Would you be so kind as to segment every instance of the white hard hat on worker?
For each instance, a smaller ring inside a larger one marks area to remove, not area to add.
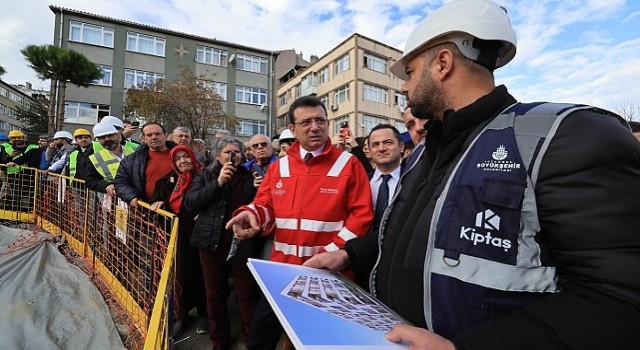
[[[405,72],[406,65],[413,57],[429,48],[445,42],[451,42],[455,44],[463,55],[483,65],[491,71],[508,63],[515,56],[517,39],[516,34],[510,22],[505,9],[496,3],[486,0],[457,0],[446,4],[432,12],[427,18],[416,27],[407,40],[403,57],[390,67],[390,72],[406,81],[408,77]]]

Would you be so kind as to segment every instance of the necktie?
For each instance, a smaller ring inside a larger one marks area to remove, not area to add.
[[[381,177],[382,181],[379,187],[378,192],[376,203],[374,222],[373,229],[372,233],[376,234],[379,228],[382,216],[385,210],[388,205],[389,199],[389,189],[388,182],[391,177],[391,174],[382,174]]]
[[[305,155],[304,160],[305,164],[308,164],[311,159],[313,158],[313,154],[310,152]]]

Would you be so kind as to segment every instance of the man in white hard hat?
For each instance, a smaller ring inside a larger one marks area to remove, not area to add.
[[[67,131],[57,131],[53,137],[53,141],[49,145],[46,154],[46,158],[50,165],[45,171],[58,174],[61,174],[68,161],[68,155],[76,148],[71,143],[73,136]]]
[[[101,146],[101,150],[93,154],[88,157],[88,163],[85,169],[85,177],[87,188],[99,192],[115,197],[116,193],[114,181],[121,161],[126,156],[136,151],[131,147],[127,145],[122,146],[121,139],[121,135],[113,125],[100,122],[94,126],[93,131],[94,137],[96,137]]]
[[[414,115],[428,120],[423,169],[404,202],[396,204],[381,224],[379,246],[359,246],[357,238],[348,242],[344,250],[316,256],[306,265],[340,269],[373,255],[377,263],[369,283],[376,296],[416,326],[397,325],[386,337],[393,342],[403,341],[415,349],[640,349],[638,330],[640,323],[640,214],[640,145],[633,137],[623,119],[613,113],[585,105],[516,102],[504,86],[495,87],[493,70],[506,64],[515,56],[516,36],[505,9],[487,0],[461,0],[449,2],[431,13],[408,38],[404,56],[390,70],[406,81],[402,86]]]

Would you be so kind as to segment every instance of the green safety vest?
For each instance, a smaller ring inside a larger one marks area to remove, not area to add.
[[[70,153],[69,158],[69,177],[74,178],[77,171],[77,160],[78,156],[81,152],[77,149]]]
[[[105,181],[109,182],[113,182],[116,176],[120,163],[118,160],[110,151],[103,148],[102,150],[90,156],[89,159],[95,168]],[[123,150],[123,156],[126,156],[136,151],[132,148],[124,145]]]
[[[39,146],[31,144],[29,145],[28,145],[23,153],[13,158],[12,161],[14,161],[18,159],[28,152],[33,149],[39,149]],[[7,174],[14,174],[20,172],[21,170],[24,166],[10,166],[8,167],[7,168]],[[14,150],[12,145],[10,143],[6,143],[2,145],[4,147],[6,152],[9,154]]]

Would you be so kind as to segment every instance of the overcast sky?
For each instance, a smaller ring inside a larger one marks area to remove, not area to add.
[[[29,44],[53,44],[54,15],[47,6],[54,5],[155,26],[268,50],[296,49],[307,59],[312,53],[321,56],[355,32],[403,50],[406,38],[420,20],[441,4],[442,0],[409,0],[399,1],[377,0],[236,0],[3,0],[0,6],[0,63],[8,72],[1,78],[8,83],[32,82],[36,86],[48,89],[27,66],[19,50]],[[608,0],[497,0],[507,9],[518,36],[518,48],[514,61],[496,72],[497,82],[505,84],[520,101],[578,102],[618,110],[620,106],[640,104],[640,1]]]

